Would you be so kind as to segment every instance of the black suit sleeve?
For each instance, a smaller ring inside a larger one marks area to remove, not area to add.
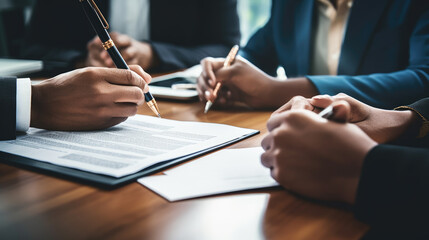
[[[198,0],[192,4],[199,7],[194,9],[200,13],[196,13],[185,9],[182,11],[190,16],[198,14],[200,23],[190,22],[191,18],[182,16],[183,19],[174,19],[175,13],[179,9],[166,9],[162,6],[164,13],[156,12],[150,14],[156,14],[165,19],[153,19],[152,28],[160,27],[160,31],[167,32],[171,35],[169,41],[162,37],[157,37],[159,30],[155,29],[152,30],[153,39],[150,42],[155,53],[159,60],[159,66],[151,71],[158,72],[170,71],[187,68],[197,64],[205,57],[226,57],[233,45],[239,44],[240,38],[240,34],[239,21],[237,11],[237,0],[208,0],[204,1]],[[161,27],[160,21],[166,21],[168,22],[175,21],[186,25],[175,28],[171,27],[175,24],[168,23],[169,29]],[[152,1],[152,10],[160,11],[158,6],[163,1]],[[175,7],[179,8],[184,7],[192,1],[178,1]],[[184,36],[184,32],[190,31],[188,36]],[[194,36],[189,41],[185,42],[190,36]],[[170,11],[174,12],[168,13]]]
[[[408,106],[402,106],[395,109],[398,110],[411,110],[415,112],[420,118],[422,122],[420,129],[419,136],[420,137],[425,137],[429,132],[429,98],[426,98],[419,101]]]
[[[429,137],[427,135],[413,141],[414,147],[410,147],[389,145],[380,145],[371,150],[368,154],[364,162],[357,194],[355,208],[355,214],[357,218],[373,226],[381,228],[398,226],[402,229],[420,229],[416,231],[421,231],[429,222]],[[429,117],[429,97],[408,106],[399,107],[398,110],[411,110],[417,113],[422,120],[424,127]]]
[[[0,117],[0,140],[9,140],[17,138],[16,137],[16,78],[4,78],[0,77],[0,113],[2,113],[2,117]]]
[[[374,227],[384,228],[386,226],[394,227],[399,226],[404,229],[409,228],[417,228],[419,229],[428,223],[429,209],[429,150],[427,149],[394,146],[390,145],[379,145],[370,151],[365,160],[358,189],[355,207],[355,214],[357,218],[369,224]]]

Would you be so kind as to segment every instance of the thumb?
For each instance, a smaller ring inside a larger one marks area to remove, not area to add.
[[[348,122],[351,112],[351,108],[349,103],[343,100],[340,100],[340,101],[333,103],[333,109],[334,115],[332,116],[332,120],[339,122]]]
[[[312,97],[310,100],[310,104],[318,108],[322,108],[322,109],[327,107],[333,103],[334,101],[334,100],[331,96],[327,95],[319,95]]]

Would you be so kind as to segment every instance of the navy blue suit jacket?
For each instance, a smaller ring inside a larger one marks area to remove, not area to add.
[[[269,74],[273,74],[279,65],[284,67],[289,78],[307,76],[314,84],[320,93],[332,95],[343,92],[373,106],[384,108],[392,108],[399,105],[409,104],[419,99],[429,96],[429,1],[425,0],[355,0],[349,18],[341,53],[337,76],[310,76],[310,72],[313,37],[312,30],[315,26],[315,0],[273,0],[271,17],[267,24],[254,35],[240,54]]]

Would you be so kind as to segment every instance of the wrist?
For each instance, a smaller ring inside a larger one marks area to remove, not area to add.
[[[289,101],[295,96],[299,95],[304,97],[309,98],[319,94],[315,86],[311,82],[311,81],[306,78],[293,78],[285,80],[279,80],[275,78],[271,77],[271,79],[274,83],[271,86],[271,91],[268,95],[272,100],[272,107],[278,108]]]
[[[412,129],[411,126],[417,121],[417,117],[415,113],[412,111],[408,110],[406,111],[388,111],[390,116],[388,121],[386,121],[386,123],[385,130],[382,132],[385,132],[386,139],[383,140],[383,142],[391,142],[399,139],[405,135],[408,135],[407,132]]]

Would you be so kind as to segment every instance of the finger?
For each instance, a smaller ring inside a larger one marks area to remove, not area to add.
[[[261,142],[261,144],[262,148],[266,151],[270,150],[271,146],[272,146],[273,138],[271,134],[267,134],[263,139]]]
[[[131,70],[121,69],[117,69],[99,68],[101,69],[96,69],[96,73],[91,77],[102,77],[103,79],[109,83],[113,84],[129,86],[136,86],[142,89],[146,89],[147,85],[144,79],[140,75],[135,72]],[[134,65],[132,69],[136,70],[136,67],[135,69]]]
[[[209,58],[205,58],[207,59],[203,59],[201,63],[203,69],[202,74],[202,75],[204,78],[212,88],[214,88],[216,84],[216,77],[215,72],[223,67],[223,63],[224,59],[219,59]]]
[[[272,169],[274,166],[274,159],[271,153],[270,152],[266,152],[261,155],[261,161],[262,165],[266,167],[267,168],[268,168]]]
[[[204,92],[206,88],[205,86],[204,79],[203,81],[201,74],[197,79],[197,92],[199,96],[199,100],[201,101],[205,100]]]
[[[201,75],[197,80],[197,91],[199,92],[200,96],[203,100],[207,100],[210,99],[212,89],[207,85],[207,83]],[[207,98],[206,96],[207,93]]]
[[[125,61],[129,62],[132,59],[136,57],[137,53],[137,52],[136,48],[132,47],[128,47],[126,48],[122,48],[120,52]]]
[[[320,108],[325,108],[332,104],[334,101],[334,100],[331,96],[327,95],[319,95],[311,98],[309,102],[311,102],[309,103],[315,107]]]
[[[129,36],[115,32],[114,31],[111,35],[111,37],[118,49],[129,47],[132,43],[132,38],[129,37]]]
[[[94,37],[91,41],[89,41],[87,45],[88,49],[102,49],[102,43],[99,37],[98,36]]]
[[[151,75],[144,71],[142,67],[138,65],[131,65],[129,66],[131,70],[135,72],[142,77],[147,84],[149,84],[152,80],[152,79]]]
[[[116,66],[116,65],[111,58],[108,58],[104,60],[103,63],[106,67],[111,68],[117,67]]]
[[[99,54],[101,59],[105,60],[110,59],[110,57],[107,51],[103,51]]]
[[[340,101],[333,103],[333,110],[334,114],[332,117],[332,119],[338,122],[347,122],[349,119],[351,112],[351,108],[349,103],[343,100],[340,100]]]
[[[283,122],[285,118],[288,114],[288,112],[284,112],[273,116],[267,121],[267,128],[270,132],[279,127]]]
[[[144,102],[145,98],[144,97],[144,93],[142,89],[138,87],[134,86],[127,86],[113,85],[112,89],[113,93],[111,94],[114,101],[112,102],[119,103],[131,103],[135,104],[140,105]]]
[[[276,115],[289,110],[291,109],[291,103],[290,101],[288,102],[272,113],[272,116]]]

